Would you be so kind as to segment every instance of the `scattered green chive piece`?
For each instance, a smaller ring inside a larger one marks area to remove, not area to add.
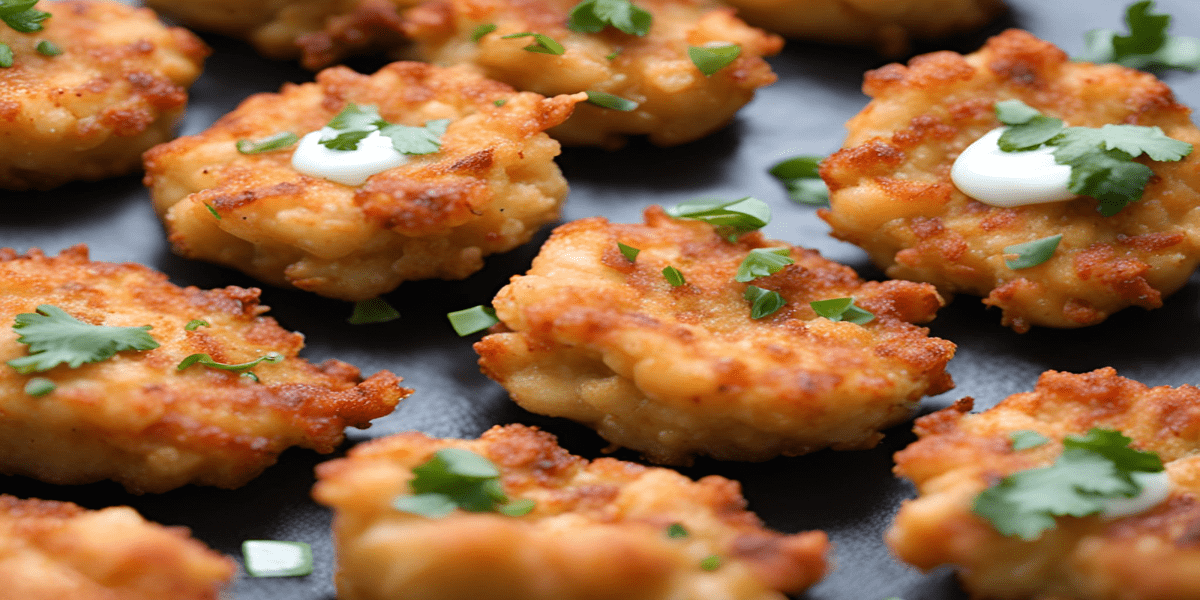
[[[217,211],[214,207],[209,204],[205,203],[204,205],[213,217],[214,217],[218,220],[222,220],[222,217]]]
[[[1011,432],[1009,436],[1012,445],[1012,449],[1017,451],[1040,446],[1048,442],[1050,440],[1036,431],[1028,430],[1020,430]]]
[[[700,562],[700,567],[705,571],[713,571],[720,567],[722,563],[720,556],[716,555],[710,555]]]
[[[637,257],[641,250],[618,242],[618,248],[621,254],[630,262],[635,262]]]
[[[871,321],[875,318],[873,314],[855,305],[853,297],[844,297],[810,302],[810,305],[817,314],[832,321],[844,321],[861,325]]]
[[[472,41],[478,42],[481,38],[497,29],[497,25],[493,23],[486,24],[482,24],[475,28],[471,34]]]
[[[668,538],[677,539],[688,537],[689,533],[685,527],[680,523],[673,523],[667,527],[666,534]]]
[[[766,203],[752,197],[746,197],[737,200],[729,201],[700,200],[684,202],[668,209],[667,214],[675,218],[701,220],[709,223],[716,227],[719,234],[732,241],[742,234],[759,229],[769,223],[771,216],[770,208]]]
[[[1062,233],[1052,236],[1019,244],[1012,245],[1004,248],[1002,253],[1018,255],[1016,258],[1006,258],[1005,263],[1008,268],[1014,270],[1029,268],[1046,262],[1055,252],[1062,238]]]
[[[636,102],[615,95],[597,91],[587,91],[587,102],[603,108],[625,112],[633,111],[640,105]]]
[[[1200,39],[1186,36],[1171,36],[1166,33],[1172,17],[1165,14],[1152,14],[1153,1],[1145,0],[1130,5],[1126,12],[1125,21],[1129,29],[1129,35],[1120,35],[1112,29],[1100,29],[1089,31],[1085,36],[1086,53],[1081,59],[1092,62],[1114,62],[1130,68],[1149,70],[1175,69],[1193,71],[1200,68]]]
[[[778,163],[771,168],[769,173],[786,186],[791,200],[801,204],[821,206],[829,204],[829,191],[819,174],[819,164],[823,157],[811,155],[806,155],[787,159]]]
[[[530,32],[523,32],[502,36],[501,39],[511,39],[525,37],[532,37],[535,41],[522,49],[531,52],[553,55],[564,55],[565,49],[561,44],[549,37],[543,34]]]
[[[9,360],[7,364],[23,374],[47,371],[65,362],[69,368],[76,368],[85,363],[99,362],[111,358],[118,352],[130,350],[151,350],[160,346],[147,331],[151,326],[132,327],[98,326],[80,321],[56,306],[46,304],[37,306],[36,313],[23,313],[16,315],[13,331],[20,334],[16,341],[29,346],[28,355]]]
[[[621,51],[620,49],[617,49],[605,57],[607,61],[611,61],[616,59],[619,55]]]
[[[0,68],[9,68],[13,66],[13,53],[10,47],[4,43],[0,43]]]
[[[644,36],[649,32],[653,18],[651,13],[635,5],[629,0],[584,0],[571,9],[566,27],[570,30],[585,33],[597,33],[610,25],[626,34]]]
[[[719,46],[689,46],[687,52],[689,57],[695,66],[706,76],[710,76],[729,65],[741,54],[741,46],[734,44],[727,44]]]
[[[45,56],[57,56],[62,54],[63,52],[61,48],[49,40],[41,40],[36,47],[37,52]]]
[[[310,575],[313,569],[313,559],[310,545],[302,542],[265,540],[245,540],[241,546],[246,570],[251,577],[281,577]]]
[[[348,319],[348,323],[356,325],[388,322],[400,318],[400,313],[386,301],[378,297],[355,303],[352,314]]]
[[[447,317],[456,333],[461,337],[487,329],[500,322],[499,321],[493,308],[480,305],[470,308],[448,313]]]
[[[756,286],[749,285],[744,293],[744,298],[752,303],[751,310],[751,319],[760,319],[775,313],[787,303],[778,292],[765,290]]]
[[[209,327],[212,325],[205,320],[199,319],[194,319],[190,321],[185,325],[185,331],[194,331],[200,327]]]
[[[497,512],[510,516],[521,516],[530,512],[534,507],[534,502],[528,498],[510,502],[506,494],[501,490],[499,469],[488,459],[468,450],[457,448],[444,448],[437,451],[429,461],[413,469],[414,476],[408,484],[413,494],[396,496],[391,505],[398,510],[431,518],[440,518],[448,515],[457,508],[470,512]]]
[[[239,153],[246,155],[264,153],[289,147],[299,141],[299,137],[295,133],[286,131],[258,140],[237,140],[236,147]]]
[[[507,99],[498,99],[493,102],[494,106],[498,107],[502,107],[503,106],[507,103]]]
[[[794,263],[794,261],[790,256],[790,249],[786,247],[778,248],[757,248],[750,251],[740,265],[735,276],[735,282],[748,282],[758,278],[771,275]]]
[[[0,0],[0,20],[6,23],[13,29],[22,33],[32,33],[43,29],[41,22],[51,17],[51,13],[38,10],[32,8],[37,4],[36,0]]]
[[[24,388],[25,393],[31,396],[38,397],[44,396],[54,391],[56,387],[53,381],[49,379],[41,377],[34,377],[28,381]]]
[[[675,267],[669,265],[663,269],[662,273],[669,284],[674,287],[678,287],[684,285],[686,281],[682,273]]]
[[[258,382],[258,378],[248,371],[263,362],[274,364],[284,360],[283,355],[277,352],[270,352],[265,355],[249,362],[237,364],[227,364],[214,361],[210,355],[202,353],[192,354],[184,358],[177,367],[177,371],[181,371],[197,364],[214,369],[241,373]]]

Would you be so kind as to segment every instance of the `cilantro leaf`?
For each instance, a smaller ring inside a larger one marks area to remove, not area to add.
[[[427,121],[423,127],[414,127],[396,124],[388,124],[380,127],[379,131],[383,135],[392,139],[394,149],[401,153],[412,155],[430,154],[439,150],[441,146],[441,137],[445,132],[450,122],[449,118]]]
[[[319,144],[323,145],[332,150],[343,151],[352,151],[357,149],[360,142],[371,134],[375,130],[367,131],[363,131],[344,131],[336,133],[331,137],[320,139]]]
[[[447,317],[456,333],[461,337],[487,329],[500,322],[493,308],[480,305],[470,308],[448,313]]]
[[[256,140],[249,140],[241,139],[236,142],[236,148],[239,153],[246,155],[250,155],[274,151],[288,147],[299,141],[299,137],[294,133],[289,131],[285,131],[267,137]]]
[[[1065,449],[1078,449],[1098,454],[1108,459],[1119,469],[1128,473],[1137,472],[1155,473],[1164,470],[1162,461],[1155,453],[1136,450],[1128,446],[1133,440],[1117,431],[1094,428],[1082,437],[1067,437],[1063,443]]]
[[[14,57],[11,48],[6,44],[0,42],[0,68],[11,68],[14,63]]]
[[[200,327],[211,327],[211,324],[204,320],[200,319],[193,319],[186,324],[184,328],[187,331],[194,331]]]
[[[689,57],[693,63],[706,77],[711,75],[731,64],[741,53],[741,46],[730,43],[717,46],[689,46],[687,51]]]
[[[732,241],[742,234],[759,229],[768,224],[771,216],[771,211],[767,204],[753,197],[747,197],[731,201],[709,200],[697,200],[684,202],[668,209],[667,214],[675,218],[701,220],[709,223],[717,229],[718,234]]]
[[[584,0],[571,9],[566,27],[574,32],[595,33],[602,31],[609,24],[626,34],[645,36],[649,31],[653,18],[651,13],[635,5],[629,0]]]
[[[42,22],[51,17],[51,13],[38,10],[32,8],[37,4],[37,0],[6,0],[0,3],[0,19],[17,32],[28,33],[39,31],[43,29]]]
[[[346,131],[358,130],[367,131],[374,131],[383,120],[378,111],[377,107],[373,105],[360,105],[353,103],[349,103],[325,126],[331,129]]]
[[[823,157],[806,155],[787,159],[778,163],[771,168],[769,173],[782,182],[788,190],[790,198],[797,203],[812,205],[829,205],[829,191],[819,174],[819,164]]]
[[[1150,0],[1144,0],[1130,5],[1126,10],[1125,21],[1129,29],[1129,35],[1121,35],[1111,29],[1099,29],[1088,32],[1085,37],[1086,51],[1082,59],[1093,62],[1114,62],[1130,68],[1152,70],[1175,69],[1193,71],[1200,68],[1200,39],[1184,36],[1170,36],[1166,33],[1171,21],[1171,15],[1150,13],[1154,3]]]
[[[511,516],[520,516],[526,514],[534,508],[533,500],[526,499],[510,502],[500,485],[500,472],[490,460],[471,451],[458,448],[444,448],[437,451],[429,461],[413,469],[414,478],[408,483],[413,494],[397,496],[393,501],[393,507],[399,510],[431,518],[440,518],[448,515],[457,508],[470,512],[498,512]]]
[[[472,41],[478,42],[481,38],[497,29],[497,25],[493,23],[488,23],[486,24],[482,24],[478,26],[472,31],[471,36]]]
[[[1037,432],[1032,430],[1018,430],[1010,433],[1009,436],[1013,450],[1016,451],[1037,447],[1049,442],[1049,439]]]
[[[348,323],[356,325],[388,322],[398,319],[401,315],[395,308],[382,298],[377,297],[355,303],[351,316],[347,319]]]
[[[527,51],[552,55],[564,55],[565,49],[560,43],[541,33],[525,32],[501,36],[501,39],[509,39],[525,37],[532,37],[534,42],[522,48]]]
[[[1013,259],[1005,258],[1005,265],[1010,269],[1015,270],[1029,268],[1044,263],[1053,255],[1062,239],[1062,233],[1052,236],[1018,244],[1008,246],[1003,249],[1004,254],[1014,254],[1018,256]]]
[[[754,279],[771,275],[794,263],[794,260],[790,258],[790,249],[786,247],[779,248],[757,248],[750,251],[739,266],[734,280],[738,282],[748,282]]]
[[[1050,141],[1060,134],[1064,128],[1064,123],[1061,119],[1038,115],[1021,124],[1009,127],[999,138],[998,145],[1002,151],[1015,152],[1035,149],[1045,143]]]
[[[158,343],[146,332],[152,326],[128,327],[96,326],[79,321],[54,305],[39,305],[36,313],[24,313],[16,315],[13,330],[20,334],[16,341],[29,345],[29,354],[6,362],[20,373],[43,372],[65,362],[70,368],[76,368],[85,363],[98,362],[111,358],[118,352],[128,350],[149,350],[159,347]]]
[[[608,93],[596,91],[587,91],[587,102],[603,108],[625,112],[634,111],[639,105],[637,102]]]
[[[1038,110],[1031,107],[1020,100],[1011,99],[1005,101],[997,102],[994,107],[997,118],[1003,123],[1007,125],[1018,125],[1026,123],[1035,117],[1042,115]]]
[[[50,57],[61,55],[63,51],[59,46],[48,40],[41,40],[36,46],[36,51],[40,54]]]
[[[832,321],[844,321],[860,325],[870,322],[876,318],[874,314],[855,305],[853,297],[843,297],[810,302],[810,305],[817,314]]]
[[[1156,126],[1150,127],[1131,125],[1120,125],[1106,124],[1099,129],[1098,136],[1107,150],[1122,150],[1132,157],[1136,157],[1144,153],[1153,161],[1177,161],[1189,155],[1193,149],[1191,144],[1166,136],[1162,129]]]
[[[635,262],[637,257],[640,253],[640,249],[629,246],[619,242],[617,243],[620,253],[630,262]]]
[[[686,280],[681,271],[680,271],[675,267],[669,265],[662,270],[662,273],[669,284],[674,287],[678,287],[686,284]]]
[[[761,319],[775,313],[787,303],[778,292],[763,289],[753,285],[749,285],[744,293],[744,298],[751,303],[751,319]]]

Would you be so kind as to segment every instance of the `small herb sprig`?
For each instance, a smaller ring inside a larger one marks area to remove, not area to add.
[[[1088,32],[1085,37],[1086,52],[1081,58],[1087,61],[1101,63],[1113,62],[1131,68],[1147,70],[1160,70],[1173,69],[1194,71],[1200,68],[1200,39],[1186,36],[1172,36],[1167,33],[1172,17],[1166,14],[1155,14],[1151,12],[1154,3],[1150,0],[1144,0],[1130,5],[1127,9],[1125,19],[1129,32],[1127,36],[1110,29],[1099,29]]]
[[[397,496],[392,505],[398,510],[431,518],[442,518],[457,509],[473,512],[497,512],[510,516],[519,516],[529,513],[534,507],[534,501],[529,499],[510,501],[500,486],[500,471],[490,460],[469,450],[458,448],[444,448],[437,451],[429,461],[413,469],[414,478],[408,483],[413,494]]]
[[[16,315],[13,330],[19,334],[17,342],[29,345],[29,354],[6,362],[21,374],[47,371],[61,364],[75,369],[85,363],[99,362],[111,358],[118,352],[130,350],[142,351],[156,348],[160,346],[147,332],[152,326],[130,327],[98,326],[82,322],[55,305],[41,305],[36,308],[37,313],[24,313]]]

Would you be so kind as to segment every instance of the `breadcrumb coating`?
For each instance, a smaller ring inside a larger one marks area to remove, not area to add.
[[[258,302],[259,290],[234,287],[206,291],[175,286],[163,274],[140,265],[90,262],[84,246],[73,247],[52,258],[35,249],[22,256],[10,249],[0,249],[0,473],[25,475],[55,484],[81,484],[112,478],[133,493],[162,492],[190,483],[230,488],[240,487],[276,461],[278,454],[293,444],[328,454],[343,440],[345,426],[368,427],[371,420],[389,414],[410,390],[400,387],[400,378],[384,370],[363,381],[355,367],[333,359],[316,366],[298,357],[304,336],[281,329]],[[42,304],[54,305],[75,318],[90,324],[125,327],[152,325],[149,333],[160,345],[156,350],[119,352],[110,359],[73,368],[63,364],[41,373],[22,374],[4,362],[28,355],[29,345],[17,342],[18,333],[12,326],[17,314],[32,313]],[[219,363],[234,364],[255,360],[272,351],[285,357],[279,364],[262,363],[254,369],[260,383],[233,372],[196,366],[180,371],[176,367],[187,355],[206,353]],[[34,376],[51,380],[54,390],[37,398],[24,390]],[[196,318],[209,324],[189,331],[184,327]]]
[[[907,66],[892,64],[867,74],[863,90],[874,100],[847,124],[849,135],[844,148],[823,162],[821,173],[831,190],[831,209],[821,213],[837,238],[860,245],[890,277],[934,283],[944,295],[960,292],[984,297],[984,303],[1002,309],[1002,323],[1022,333],[1034,325],[1063,328],[1093,325],[1128,305],[1153,309],[1186,282],[1200,260],[1200,152],[1176,162],[1146,162],[1155,171],[1141,199],[1112,217],[1102,217],[1093,198],[1007,208],[995,208],[970,199],[952,184],[949,171],[956,157],[973,142],[1000,125],[992,109],[997,101],[1017,99],[1071,126],[1099,127],[1105,124],[1159,126],[1169,137],[1200,145],[1200,133],[1191,122],[1189,109],[1177,103],[1170,89],[1152,75],[1118,66],[1071,62],[1063,51],[1020,30],[1010,30],[990,40],[979,52],[965,56],[941,51],[914,58]],[[1054,255],[1042,265],[1015,271],[1005,266],[1004,247],[1056,235],[1064,235]]]
[[[1049,371],[1041,376],[1034,391],[1013,395],[983,413],[967,414],[973,403],[968,397],[952,407],[917,420],[915,431],[921,439],[896,455],[896,473],[915,483],[921,496],[905,503],[885,539],[899,558],[924,570],[947,564],[957,566],[960,580],[973,597],[998,599],[1071,600],[1163,600],[1200,597],[1200,546],[1196,533],[1200,524],[1200,389],[1191,386],[1151,388],[1104,368],[1083,375]],[[1152,509],[1126,517],[1107,519],[1098,516],[1058,518],[1058,525],[1031,542],[1002,536],[985,520],[970,512],[974,496],[1011,472],[1050,465],[1062,451],[1061,440],[1070,435],[1082,435],[1094,427],[1116,430],[1133,439],[1132,448],[1159,453],[1173,486],[1168,499]],[[1033,430],[1052,440],[1041,446],[1014,452],[1008,435],[1017,430]]]
[[[156,147],[145,155],[147,185],[176,254],[234,267],[266,282],[352,301],[376,297],[411,279],[462,279],[482,268],[484,255],[506,251],[528,241],[540,226],[556,220],[568,187],[553,159],[561,148],[542,131],[565,120],[582,95],[545,98],[484,79],[461,68],[442,69],[422,63],[392,63],[369,77],[339,66],[319,73],[315,83],[285,85],[280,93],[255,94],[204,132]],[[436,153],[408,157],[407,163],[371,176],[362,186],[351,186],[300,173],[290,165],[295,147],[247,156],[236,149],[237,140],[259,140],[288,130],[300,136],[320,129],[350,103],[377,106],[382,117],[391,123],[419,126],[436,119],[452,119]]]
[[[906,420],[921,397],[950,389],[952,382],[944,367],[954,353],[954,343],[927,336],[927,330],[911,324],[931,320],[942,301],[931,285],[898,281],[865,283],[849,268],[824,259],[816,252],[750,233],[731,244],[706,223],[671,219],[657,206],[645,210],[646,224],[612,224],[602,218],[583,219],[556,228],[526,275],[514,277],[492,302],[502,325],[475,345],[483,372],[504,386],[519,405],[535,413],[569,418],[588,425],[613,444],[633,448],[658,463],[687,464],[698,454],[725,460],[766,460],[779,455],[797,455],[825,448],[860,449],[873,447],[882,437],[878,430]],[[743,294],[749,284],[733,281],[739,265],[753,248],[786,247],[795,263],[751,284],[778,293],[788,302],[778,312],[756,321]],[[850,296],[876,317],[864,326],[817,317],[809,302]],[[687,283],[674,288],[661,273],[669,264],[682,272]],[[642,250],[633,263],[619,252],[617,242]]]
[[[221,588],[236,574],[236,564],[191,538],[186,528],[162,526],[145,520],[132,508],[124,506],[91,511],[70,503],[31,499],[23,500],[0,494],[0,584],[7,598],[28,600],[219,600]]]
[[[632,600],[784,600],[784,593],[798,594],[824,576],[829,546],[824,532],[813,531],[787,535],[765,529],[747,507],[736,482],[714,475],[693,481],[673,471],[605,458],[589,461],[566,453],[552,435],[520,425],[494,427],[478,440],[440,440],[413,431],[365,443],[351,450],[348,457],[319,465],[314,498],[335,510],[334,529],[338,560],[337,585],[340,600],[379,600],[402,597],[418,600],[456,600],[464,598],[542,600],[625,598]],[[431,519],[393,509],[392,499],[408,494],[412,470],[444,448],[465,448],[490,460],[500,469],[503,488],[508,497],[535,500],[533,511],[521,517],[459,511],[441,519]],[[672,524],[682,524],[687,536],[673,539],[666,532]],[[710,556],[719,556],[719,566],[708,570],[701,566]]]
[[[187,100],[187,88],[199,75],[209,48],[187,30],[162,26],[152,11],[130,7],[117,2],[76,0],[58,2],[42,0],[34,8],[53,14],[36,33],[21,33],[5,25],[0,27],[0,42],[12,48],[13,66],[0,69],[0,190],[49,189],[74,180],[96,180],[134,172],[140,167],[140,154],[153,145],[172,139],[175,122],[182,116]],[[56,45],[63,53],[46,57],[36,49],[43,40]]]

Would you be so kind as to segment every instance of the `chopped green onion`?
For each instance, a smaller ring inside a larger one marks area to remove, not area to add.
[[[1019,244],[1012,245],[1004,248],[1003,253],[1007,255],[1012,254],[1017,256],[1011,259],[1005,258],[1005,265],[1010,269],[1015,270],[1029,268],[1046,262],[1055,252],[1063,236],[1061,233],[1053,236]]]
[[[680,523],[671,523],[666,530],[666,534],[668,538],[679,539],[688,537],[689,533],[685,527]]]
[[[677,268],[669,265],[663,269],[662,273],[669,284],[675,287],[683,286],[686,282],[684,276]]]
[[[205,203],[204,205],[213,217],[214,217],[218,220],[222,220],[222,217],[212,205]]]
[[[299,137],[295,133],[288,131],[284,131],[262,139],[256,140],[247,140],[243,139],[236,142],[236,148],[240,154],[248,155],[264,153],[289,147],[299,141]]]
[[[759,229],[768,224],[771,217],[770,207],[762,201],[752,197],[747,197],[730,201],[699,200],[684,202],[666,210],[667,214],[675,218],[701,220],[712,224],[721,235],[732,241],[742,234]]]
[[[355,303],[352,314],[348,319],[348,323],[357,325],[388,322],[400,318],[400,313],[386,301],[378,297]]]
[[[585,33],[597,33],[610,25],[626,34],[644,36],[649,32],[653,18],[651,13],[635,5],[629,0],[582,0],[569,13],[567,28],[573,31]]]
[[[11,47],[3,43],[0,43],[0,68],[9,68],[13,66],[13,53]]]
[[[447,317],[458,336],[466,336],[487,329],[500,322],[496,317],[495,309],[479,305],[470,308],[448,313]]]
[[[787,303],[778,292],[763,289],[756,286],[749,285],[744,293],[744,298],[752,303],[751,314],[751,319],[760,319],[775,313]]]
[[[29,395],[36,397],[41,397],[46,395],[55,390],[56,386],[52,380],[41,377],[32,377],[27,383],[24,388],[24,392]]]
[[[637,102],[614,95],[598,91],[587,91],[587,102],[603,108],[625,112],[634,111],[639,105]]]
[[[481,38],[497,29],[497,25],[493,23],[486,24],[482,24],[475,28],[471,34],[472,41],[478,42]]]
[[[810,305],[817,314],[832,321],[844,321],[860,325],[870,322],[875,318],[874,314],[855,305],[853,297],[844,297],[810,302]]]
[[[507,99],[498,99],[493,102],[494,106],[498,107],[502,107],[503,106],[507,103]]]
[[[313,559],[310,545],[302,542],[265,540],[245,540],[241,546],[247,573],[253,577],[272,577],[303,576],[311,574],[313,569]]]
[[[621,254],[630,262],[635,262],[637,257],[640,252],[640,249],[629,246],[622,243],[618,242],[618,248]]]
[[[61,55],[63,52],[61,48],[49,40],[41,40],[36,47],[37,52],[45,56],[51,57]]]
[[[531,52],[553,55],[564,55],[565,49],[561,44],[549,37],[541,33],[525,32],[502,36],[501,39],[511,39],[523,37],[532,37],[535,41],[522,49]]]
[[[769,173],[783,183],[788,190],[790,199],[801,204],[820,206],[829,205],[829,191],[819,174],[819,164],[823,157],[812,155],[805,155],[796,157],[779,162],[770,169]]]
[[[706,46],[689,46],[687,52],[689,57],[695,66],[706,76],[710,76],[729,65],[741,54],[741,47],[735,43],[712,47]]]
[[[702,560],[700,567],[705,571],[713,571],[720,567],[722,563],[721,558],[717,555],[711,555]]]
[[[207,321],[200,319],[194,319],[190,321],[185,325],[185,331],[194,331],[200,327],[210,327],[211,325]]]
[[[750,251],[740,265],[735,276],[735,282],[748,282],[761,277],[765,277],[776,273],[795,262],[790,256],[790,249],[786,247],[778,248],[758,248]]]

